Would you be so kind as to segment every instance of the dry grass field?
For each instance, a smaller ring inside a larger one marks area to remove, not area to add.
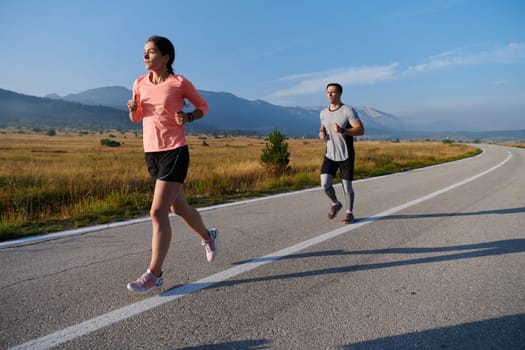
[[[512,142],[508,142],[500,143],[501,145],[509,147],[521,148],[525,148],[525,141],[516,141]]]
[[[0,241],[26,235],[49,232],[87,225],[103,223],[147,215],[152,192],[152,186],[145,165],[140,135],[129,133],[80,134],[73,133],[50,136],[40,133],[3,133],[0,137],[0,220]],[[196,206],[201,206],[272,193],[315,186],[319,185],[319,169],[325,146],[321,140],[311,139],[287,139],[291,169],[289,173],[279,176],[269,175],[260,161],[261,152],[267,141],[263,138],[247,137],[220,137],[204,136],[188,136],[191,159],[191,164],[185,188],[189,202]],[[463,144],[447,144],[440,142],[409,142],[357,141],[356,146],[356,179],[386,174],[439,163],[474,155],[478,150]],[[102,139],[120,142],[121,147],[109,147],[100,143]]]

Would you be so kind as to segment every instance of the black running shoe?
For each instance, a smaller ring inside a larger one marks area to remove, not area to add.
[[[331,219],[333,219],[338,213],[342,208],[342,203],[340,202],[336,203],[338,204],[332,205],[332,206],[328,214],[328,218]]]
[[[346,224],[351,224],[354,220],[354,218],[353,213],[346,213],[346,216],[344,222]]]

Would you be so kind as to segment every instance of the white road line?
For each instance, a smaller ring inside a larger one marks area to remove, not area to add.
[[[512,158],[511,152],[506,151],[508,154],[507,158],[497,165],[487,170],[460,182],[385,211],[368,218],[361,219],[354,224],[331,231],[284,249],[231,268],[199,280],[167,291],[139,302],[121,308],[50,334],[16,346],[10,349],[48,349],[96,331],[154,308],[199,291],[279,259],[351,231],[392,214],[425,201],[470,182],[495,170],[503,165]]]
[[[130,220],[99,225],[64,231],[53,233],[32,236],[8,241],[0,242],[0,249],[4,248],[30,244],[62,238],[76,235],[80,235],[93,232],[145,222],[151,221],[151,217],[147,217],[139,218]],[[307,189],[291,192],[282,193],[274,195],[221,204],[202,208],[198,208],[198,212],[203,212],[215,210],[228,207],[249,204],[256,202],[297,195],[302,193],[321,190],[319,186]],[[465,158],[453,162],[443,163],[416,169],[400,173],[396,173],[352,181],[355,183],[373,181],[381,178],[400,175],[415,171],[424,171],[432,168],[469,160],[473,158]],[[482,147],[482,154],[486,152]],[[341,186],[340,183],[334,186]],[[170,216],[175,216],[175,214],[170,214]]]

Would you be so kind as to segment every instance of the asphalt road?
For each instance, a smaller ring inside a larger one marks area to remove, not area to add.
[[[164,272],[166,281],[160,292],[145,296],[136,296],[127,291],[126,284],[143,273],[149,260],[151,223],[147,219],[51,239],[0,246],[0,348],[117,349],[516,349],[525,349],[525,150],[482,144],[485,153],[470,159],[384,177],[355,182],[357,222],[351,225],[342,224],[342,213],[332,221],[327,220],[328,202],[319,188],[201,210],[206,225],[220,228],[219,255],[214,264],[207,263],[199,240],[176,217],[172,218],[174,236]]]

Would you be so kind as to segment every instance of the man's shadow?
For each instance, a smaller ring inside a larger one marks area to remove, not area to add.
[[[246,264],[280,260],[299,259],[314,257],[348,256],[353,255],[404,254],[409,255],[431,253],[444,253],[428,257],[418,257],[402,260],[365,264],[352,265],[310,270],[301,272],[287,273],[240,279],[232,279],[216,282],[211,281],[205,282],[197,282],[174,286],[158,295],[165,298],[176,295],[182,295],[209,288],[217,288],[233,286],[242,284],[291,279],[346,273],[395,267],[466,259],[520,253],[525,252],[525,239],[510,239],[483,243],[438,247],[422,247],[392,248],[356,251],[334,250],[302,253],[283,256],[270,256],[247,261],[241,261],[233,264]]]
[[[428,257],[415,257],[403,260],[335,267],[298,272],[242,279],[228,280],[218,282],[192,283],[180,286],[174,286],[159,295],[167,296],[182,294],[195,290],[224,287],[246,283],[250,283],[325,275],[378,269],[438,262],[458,260],[525,252],[525,239],[519,239],[513,239],[453,246],[433,247],[391,248],[359,251],[333,250],[302,253],[279,256],[268,256],[249,260],[234,262],[233,265],[252,264],[257,264],[279,260],[298,259],[313,257],[322,257],[352,255],[405,254],[409,255],[431,253],[444,253]],[[448,217],[461,216],[515,214],[525,212],[525,207],[502,209],[463,213],[445,213],[425,214],[391,215],[380,217],[370,217],[359,220],[366,221],[419,218]]]
[[[463,213],[459,212],[443,213],[419,214],[408,214],[390,215],[382,217],[376,217],[372,216],[362,220],[372,221],[377,220],[393,220],[402,219],[425,218],[435,218],[450,217],[473,216],[498,215],[505,214],[512,214],[525,213],[525,207],[520,207],[518,208],[497,209],[493,210],[486,210],[474,212],[469,212]]]
[[[353,255],[403,254],[412,255],[416,254],[437,253],[445,253],[440,255],[427,257],[418,257],[402,260],[384,262],[367,264],[362,264],[320,269],[285,274],[281,274],[251,278],[225,281],[218,284],[223,286],[266,281],[308,277],[371,270],[403,266],[422,264],[466,259],[509,254],[525,252],[525,239],[511,239],[490,242],[442,247],[422,247],[392,248],[356,251],[336,250],[313,252],[295,254],[279,257],[268,257],[268,260],[277,260],[300,259],[312,257]],[[250,263],[250,260],[245,262],[238,262],[235,264]],[[253,261],[261,262],[260,258]]]

